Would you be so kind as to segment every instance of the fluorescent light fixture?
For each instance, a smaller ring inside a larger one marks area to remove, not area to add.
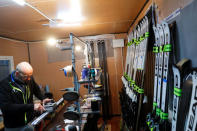
[[[22,6],[24,6],[26,2],[24,1],[26,0],[11,0]]]
[[[69,11],[64,11],[66,10],[59,12],[58,11],[57,18],[58,19],[64,20],[62,21],[65,23],[71,23],[75,22],[74,23],[83,21],[84,19],[84,18],[81,14],[80,4],[79,0],[70,0],[71,4],[71,7]]]
[[[57,42],[58,41],[54,38],[49,38],[48,41],[47,41],[50,46],[54,46]]]
[[[80,22],[84,20],[84,18],[85,17],[81,16],[81,14],[77,14],[76,12],[71,12],[67,13],[63,12],[60,12],[57,17],[59,19],[63,20],[63,22],[67,23]]]
[[[80,47],[82,46],[77,45],[75,46],[75,50],[79,52],[79,50],[80,52],[82,48]]]

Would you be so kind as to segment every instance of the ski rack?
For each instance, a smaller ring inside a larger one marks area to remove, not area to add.
[[[147,38],[149,37],[149,33],[147,32],[146,32],[140,36],[139,32],[140,33],[143,33],[139,31],[141,31],[140,26],[138,26],[138,33],[136,33],[136,31],[133,33],[138,35],[137,36],[136,38],[135,35],[134,36],[134,37],[130,42],[129,40],[127,47],[128,45],[127,50],[128,50],[127,52],[127,57],[126,63],[128,63],[127,61],[130,61],[128,62],[132,65],[126,64],[125,67],[125,71],[124,76],[121,77],[123,84],[127,87],[131,87],[135,85],[136,73],[137,69],[141,70],[142,68],[143,66],[144,68],[144,64],[145,63],[141,62],[143,64],[141,65],[138,59],[140,59],[140,53],[142,54],[142,48],[140,51],[141,46],[144,42],[143,41]],[[134,52],[131,58],[134,58],[133,61],[128,60],[128,58],[130,58],[131,54],[131,53],[129,54],[128,52],[132,52],[133,50]],[[143,93],[143,90],[137,89],[139,88],[135,86],[135,90],[139,93]],[[141,58],[142,60],[140,61],[142,61],[145,59],[143,58],[145,57]],[[129,47],[134,47],[132,48]],[[133,79],[135,80],[132,80]]]
[[[75,90],[78,94],[79,92],[80,84],[78,83],[78,79],[77,75],[75,71],[75,57],[74,48],[74,44],[73,37],[77,38],[80,41],[87,45],[88,44],[79,38],[75,36],[73,35],[75,34],[70,33],[69,38],[70,36],[70,46],[66,46],[62,47],[60,46],[58,47],[62,50],[71,50],[72,56],[72,66],[74,73],[73,72],[74,76],[73,75],[74,79],[74,92]],[[34,126],[36,125],[50,113],[48,112],[43,113],[40,117],[39,117],[30,124]],[[80,104],[78,101],[75,103],[77,107],[77,112],[80,113]],[[63,103],[63,98],[61,98],[58,102],[57,104],[61,103],[62,101]],[[81,123],[81,119],[80,117],[79,124],[80,125]],[[79,130],[81,131],[81,127],[79,125]]]
[[[135,130],[138,130],[138,126],[139,122],[141,109],[143,98],[144,89],[143,88],[145,70],[146,56],[149,33],[149,22],[147,17],[145,16],[137,26],[136,25],[137,28],[133,30],[134,31],[130,33],[128,37],[127,52],[124,74],[125,75],[121,77],[123,83],[126,91],[126,93],[132,101],[132,103],[136,103],[137,104],[132,105],[130,110],[133,110],[134,116],[131,121],[132,125],[133,126],[129,125]]]
[[[83,43],[87,46],[89,45],[87,44],[89,43],[85,42],[76,36],[72,33],[69,34],[70,40],[70,46],[66,47],[58,47],[62,50],[71,50],[72,56],[72,66],[73,70],[74,74],[73,72],[74,82],[74,92],[75,90],[78,94],[79,92],[80,86],[80,82],[79,84],[77,73],[74,71],[76,71],[75,68],[76,70],[75,63],[75,58],[74,47],[74,43],[73,39],[74,37]],[[75,102],[75,104],[77,108],[77,111],[80,115],[80,104],[77,100],[77,102]],[[80,118],[78,122],[79,125],[81,125],[82,121],[80,116]],[[79,131],[81,131],[81,126],[79,126]],[[87,52],[86,53],[86,57],[88,57]]]
[[[140,58],[141,58],[138,66],[138,70],[139,74],[138,79],[138,94],[139,100],[138,109],[137,118],[136,127],[136,131],[138,131],[138,127],[139,127],[141,111],[143,99],[144,95],[143,97],[144,89],[144,77],[146,70],[145,65],[146,61],[148,44],[149,30],[149,23],[150,23],[147,17],[145,15],[145,18],[143,20],[141,24],[142,24],[142,29],[141,27],[142,33],[145,37],[140,37],[141,40],[139,41],[142,41],[140,50],[141,48],[140,54],[141,52]]]

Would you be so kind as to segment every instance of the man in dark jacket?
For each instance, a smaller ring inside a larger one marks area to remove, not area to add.
[[[34,129],[27,124],[33,119],[34,115],[33,111],[38,111],[42,113],[45,110],[43,106],[39,103],[33,104],[33,94],[38,98],[43,101],[43,104],[50,101],[50,99],[44,99],[38,86],[34,80],[32,76],[33,74],[33,69],[31,65],[26,62],[22,62],[17,65],[17,66],[15,71],[6,78],[0,82],[0,107],[2,111],[4,120],[5,130],[6,131],[23,131],[27,130],[30,131]]]

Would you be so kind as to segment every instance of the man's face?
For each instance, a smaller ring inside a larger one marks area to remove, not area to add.
[[[25,83],[26,83],[31,80],[31,79],[33,72],[29,71],[31,72],[25,72],[25,73],[18,71],[17,75],[18,73],[18,78],[24,82]]]

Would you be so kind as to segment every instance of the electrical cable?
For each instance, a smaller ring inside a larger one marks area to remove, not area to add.
[[[20,42],[25,43],[25,41],[21,40],[17,40],[15,39],[2,36],[0,36],[0,39],[2,39],[15,42]]]

